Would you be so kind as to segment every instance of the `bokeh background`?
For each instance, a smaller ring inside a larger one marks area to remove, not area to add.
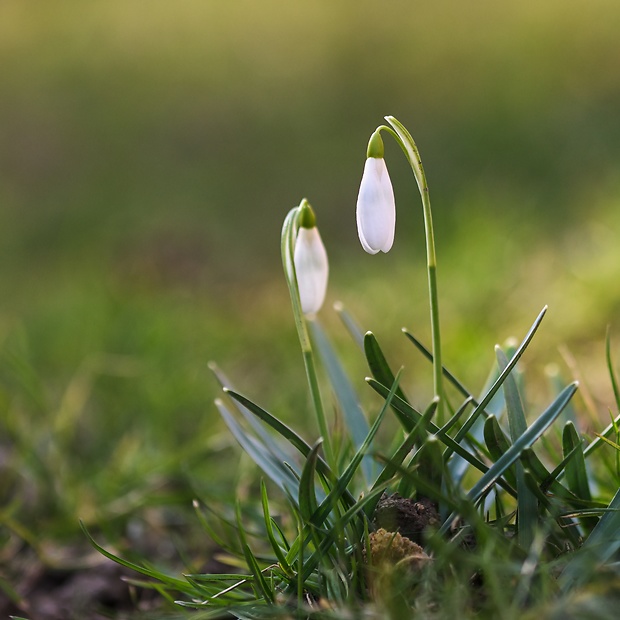
[[[567,365],[556,345],[566,343],[603,414],[610,402],[603,347],[606,325],[618,332],[620,257],[620,4],[615,0],[376,2],[372,1],[110,0],[103,2],[1,0],[0,13],[0,400],[4,540],[26,539],[51,541],[79,538],[77,519],[128,536],[127,520],[148,521],[149,510],[164,504],[188,507],[191,496],[225,494],[239,457],[211,402],[218,392],[206,363],[215,358],[247,393],[289,420],[307,419],[303,375],[279,259],[280,226],[287,211],[305,195],[314,206],[331,261],[330,303],[340,298],[365,328],[376,331],[422,402],[429,396],[429,370],[402,341],[403,324],[428,341],[422,216],[415,184],[395,143],[385,147],[399,209],[395,249],[387,256],[367,257],[357,242],[354,209],[368,136],[388,113],[409,127],[420,149],[431,189],[438,248],[440,297],[447,364],[479,390],[493,361],[493,344],[523,335],[544,303],[551,307],[531,363]],[[327,305],[323,316],[363,387],[364,365]]]

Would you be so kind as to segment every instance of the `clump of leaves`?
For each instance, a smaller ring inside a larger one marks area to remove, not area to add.
[[[373,332],[363,333],[341,305],[337,312],[366,359],[370,373],[366,383],[383,399],[379,410],[367,416],[320,320],[303,314],[299,291],[302,274],[295,265],[295,246],[306,201],[289,212],[282,230],[282,256],[304,360],[312,406],[322,437],[311,444],[272,413],[237,390],[215,365],[211,367],[224,392],[215,404],[233,436],[263,474],[258,502],[233,506],[219,514],[195,504],[197,516],[233,570],[227,574],[186,574],[181,579],[169,577],[149,566],[128,563],[94,543],[101,552],[150,578],[137,584],[155,588],[179,606],[201,611],[196,618],[293,618],[520,617],[543,612],[552,617],[614,617],[620,584],[617,559],[620,547],[619,416],[592,439],[582,434],[571,401],[578,384],[561,385],[552,401],[543,411],[529,411],[523,398],[525,378],[517,366],[544,318],[544,308],[519,344],[496,348],[496,363],[487,383],[477,397],[441,363],[434,249],[427,188],[417,149],[406,129],[390,116],[390,127],[379,127],[395,137],[410,161],[426,211],[429,284],[433,346],[431,352],[408,330],[403,335],[434,366],[434,397],[421,407],[400,385],[401,371],[394,372]],[[620,400],[608,339],[607,360],[619,410]],[[337,424],[327,418],[324,394],[332,395]]]

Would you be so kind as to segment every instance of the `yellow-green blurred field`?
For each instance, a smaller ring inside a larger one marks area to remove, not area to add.
[[[388,143],[386,156],[395,188],[399,216],[394,250],[387,256],[369,258],[357,243],[354,209],[369,134],[390,113],[409,127],[421,151],[431,190],[438,247],[438,270],[446,364],[477,391],[493,363],[493,344],[523,334],[544,304],[551,309],[526,361],[539,370],[553,362],[569,377],[568,360],[573,357],[603,415],[612,402],[604,364],[605,329],[611,325],[612,342],[620,343],[620,42],[620,4],[614,0],[519,2],[296,1],[110,0],[103,2],[2,0],[0,7],[0,434],[3,560],[7,566],[24,543],[53,565],[78,561],[63,545],[82,543],[78,518],[132,544],[127,523],[152,523],[167,504],[177,520],[195,495],[225,497],[240,459],[211,402],[218,392],[206,364],[215,358],[243,390],[290,421],[306,419],[303,373],[279,257],[279,231],[286,212],[304,196],[313,204],[331,261],[330,303],[341,299],[365,329],[373,329],[405,373],[403,380],[428,399],[430,370],[402,340],[402,325],[429,341],[421,209],[414,182],[396,145]],[[364,364],[334,316],[329,303],[322,313],[363,391]]]

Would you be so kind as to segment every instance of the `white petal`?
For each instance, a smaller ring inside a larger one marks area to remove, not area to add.
[[[394,238],[396,211],[392,186],[384,159],[370,157],[366,161],[358,195],[356,214],[359,238],[364,250],[372,254],[382,251],[387,252],[392,246]]]
[[[298,232],[294,253],[294,261],[302,309],[304,314],[311,315],[319,311],[325,299],[328,279],[328,263],[327,254],[319,233],[316,227],[309,229],[301,227]]]

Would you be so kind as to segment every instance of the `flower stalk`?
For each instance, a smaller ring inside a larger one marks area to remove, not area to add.
[[[369,147],[373,144],[373,137],[385,131],[392,135],[403,151],[409,163],[414,175],[422,201],[425,233],[431,332],[432,341],[434,394],[439,400],[437,410],[438,424],[443,424],[444,395],[443,386],[443,375],[439,318],[439,312],[436,255],[431,206],[428,185],[418,149],[412,137],[406,128],[396,119],[392,116],[384,117],[391,126],[381,125],[374,131]]]
[[[321,435],[323,439],[323,446],[326,459],[330,467],[336,467],[324,408],[320,392],[318,378],[314,356],[308,330],[307,322],[314,313],[305,313],[302,304],[298,276],[296,263],[301,267],[302,263],[295,260],[296,248],[300,232],[305,228],[309,230],[315,228],[314,215],[308,201],[304,198],[299,205],[290,210],[285,219],[282,230],[281,239],[281,254],[284,271],[290,295],[295,323],[302,352],[311,400]]]

